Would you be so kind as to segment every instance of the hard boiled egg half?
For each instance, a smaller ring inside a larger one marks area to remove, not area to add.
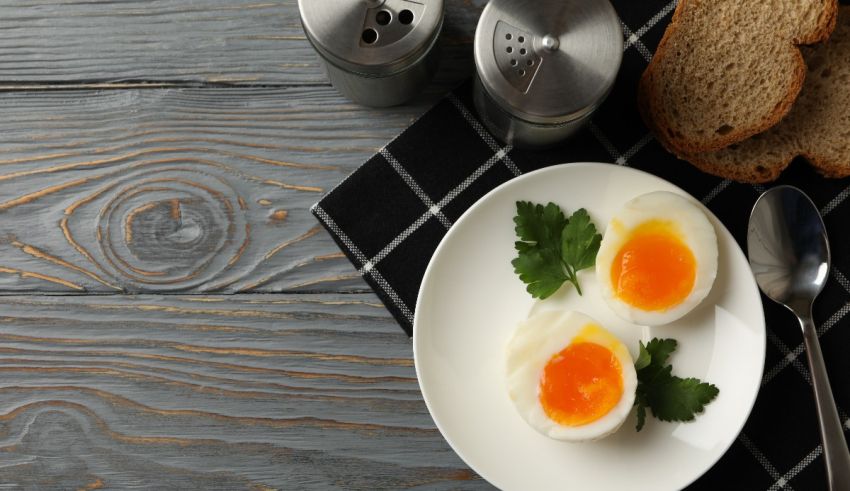
[[[718,246],[714,228],[700,208],[689,199],[671,192],[659,191],[639,196],[626,203],[608,224],[596,261],[596,274],[603,298],[614,312],[626,320],[643,325],[659,325],[668,323],[680,318],[697,306],[708,294],[716,277],[718,260]]]
[[[637,379],[632,359],[627,348],[613,335],[591,318],[583,314],[569,311],[543,311],[532,316],[519,325],[507,346],[506,369],[508,392],[516,408],[529,425],[541,433],[555,439],[571,441],[581,441],[598,439],[616,431],[628,416],[634,402]]]

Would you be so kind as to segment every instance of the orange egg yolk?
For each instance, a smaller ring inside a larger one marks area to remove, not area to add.
[[[653,220],[638,226],[616,255],[611,271],[611,280],[617,297],[629,304],[644,311],[664,311],[681,303],[690,293],[694,285],[696,274],[696,261],[692,252],[680,237],[674,225],[668,222]]]
[[[619,401],[623,393],[623,384],[621,366],[617,358],[612,351],[598,344],[589,342],[580,342],[571,344],[551,358],[544,368],[539,387],[539,399],[545,412],[550,419],[562,425],[579,426],[595,421],[609,412]]]

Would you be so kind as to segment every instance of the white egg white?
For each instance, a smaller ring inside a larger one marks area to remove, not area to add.
[[[718,249],[715,229],[701,209],[692,199],[668,191],[658,191],[639,196],[626,203],[608,224],[596,259],[596,274],[602,295],[611,309],[622,318],[636,324],[652,326],[670,323],[682,317],[695,308],[710,292],[717,273]],[[695,281],[692,290],[682,302],[664,310],[643,310],[618,298],[611,274],[615,259],[623,246],[637,227],[651,220],[657,220],[671,223],[692,253],[696,263]]]
[[[579,312],[551,310],[535,314],[519,325],[506,349],[506,381],[509,395],[519,413],[529,425],[542,434],[554,439],[577,442],[599,439],[616,431],[626,419],[634,403],[637,379],[632,358],[628,350],[620,340],[603,328],[591,318]],[[575,341],[598,343],[615,354],[621,366],[623,383],[623,394],[616,406],[598,420],[579,426],[568,426],[557,423],[548,417],[539,399],[539,387],[544,368],[551,358]]]

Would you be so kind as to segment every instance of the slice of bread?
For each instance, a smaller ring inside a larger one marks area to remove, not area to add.
[[[684,157],[705,172],[744,182],[766,182],[776,179],[785,167],[797,156],[803,156],[823,174],[830,177],[850,177],[850,6],[841,6],[838,25],[828,43],[804,49],[803,54],[808,66],[806,81],[798,99],[786,118],[776,126],[765,132],[716,152],[689,155]]]
[[[804,82],[806,67],[798,46],[825,41],[835,27],[837,0],[680,0],[654,57],[639,83],[639,105],[645,121],[665,147],[678,155],[718,150],[772,127],[790,110]]]

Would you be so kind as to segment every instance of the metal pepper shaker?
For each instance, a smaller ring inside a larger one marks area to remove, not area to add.
[[[491,0],[482,13],[475,33],[474,54],[477,74],[474,92],[475,105],[486,127],[499,139],[519,147],[544,147],[558,143],[578,130],[604,101],[614,84],[622,60],[623,36],[619,19],[609,0]]]
[[[438,64],[436,44],[444,17],[444,0],[298,0],[301,21],[307,38],[321,58],[332,84],[343,94],[356,102],[369,106],[384,107],[404,103],[420,92],[432,77]]]

